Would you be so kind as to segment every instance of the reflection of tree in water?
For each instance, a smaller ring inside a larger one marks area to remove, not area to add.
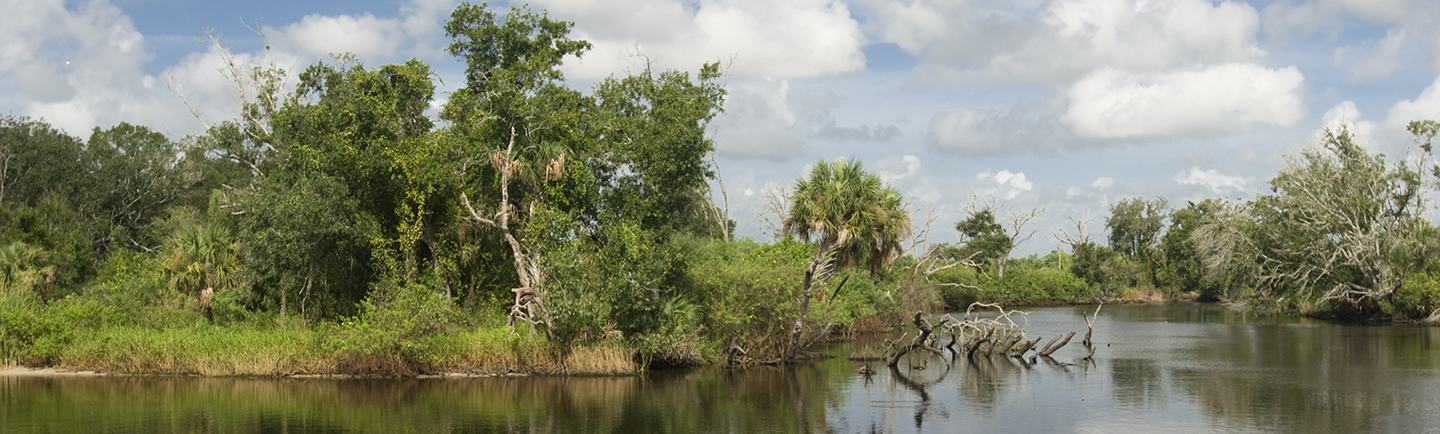
[[[425,380],[245,379],[118,377],[102,378],[0,378],[0,432],[7,426],[42,426],[56,432],[572,432],[603,433],[654,432],[775,432],[777,428],[800,432],[826,432],[826,399],[834,381],[827,372],[810,365],[787,369],[763,368],[732,371],[713,369],[635,377],[540,377]]]
[[[1341,433],[1381,430],[1389,423],[1418,423],[1419,418],[1395,418],[1438,398],[1432,387],[1411,388],[1416,372],[1407,370],[1418,364],[1431,369],[1440,359],[1434,348],[1440,348],[1440,331],[1431,328],[1346,326],[1333,324],[1321,326],[1231,326],[1210,328],[1212,345],[1199,349],[1199,358],[1234,362],[1173,370],[1171,374],[1180,389],[1197,398],[1202,412],[1222,426],[1274,427],[1286,432]]]
[[[1167,400],[1167,391],[1160,366],[1152,359],[1123,358],[1110,360],[1110,375],[1116,401],[1122,404],[1138,408],[1144,408],[1148,405],[1164,405]]]

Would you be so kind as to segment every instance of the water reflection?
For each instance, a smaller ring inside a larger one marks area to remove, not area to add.
[[[865,363],[845,360],[854,349],[877,345],[885,336],[870,337],[831,348],[840,357],[813,365],[658,372],[638,378],[513,378],[446,380],[223,379],[126,377],[78,378],[0,378],[0,432],[208,432],[212,433],[415,432],[507,433],[516,432],[910,433],[991,432],[1440,432],[1440,331],[1435,328],[1330,324],[1290,317],[1238,313],[1207,305],[1168,306],[1106,306],[1095,324],[1093,360],[1082,360],[1088,351],[1078,344],[1036,361],[1002,356],[914,353],[892,368],[871,361],[876,372],[870,378],[853,372]],[[1061,307],[1033,310],[1024,323],[1028,335],[1047,336],[1085,329],[1083,314],[1094,307]]]

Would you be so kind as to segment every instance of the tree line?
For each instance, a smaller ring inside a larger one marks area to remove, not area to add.
[[[971,204],[967,217],[955,225],[962,242],[938,247],[935,255],[968,265],[938,273],[946,300],[954,304],[975,299],[1026,301],[1073,298],[1073,294],[1124,299],[1165,299],[1189,295],[1200,299],[1233,301],[1254,307],[1275,308],[1323,316],[1435,321],[1440,310],[1440,286],[1436,286],[1437,265],[1433,260],[1440,244],[1425,195],[1435,190],[1440,175],[1431,144],[1440,123],[1418,120],[1408,126],[1419,148],[1409,160],[1393,161],[1364,147],[1346,126],[1326,130],[1319,141],[1285,158],[1277,175],[1269,181],[1270,191],[1246,200],[1204,199],[1174,209],[1166,198],[1125,197],[1112,204],[1104,223],[1106,236],[1103,242],[1087,234],[1088,218],[1069,217],[1075,229],[1057,228],[1056,241],[1071,248],[1069,252],[1058,249],[1047,255],[1010,259],[1009,251],[1035,233],[1025,227],[1041,209],[1002,209],[996,202]]]

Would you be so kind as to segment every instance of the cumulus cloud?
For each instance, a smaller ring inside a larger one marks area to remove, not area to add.
[[[388,57],[393,56],[405,39],[405,33],[402,29],[402,21],[397,19],[381,19],[367,13],[359,16],[344,15],[330,16],[314,14],[303,17],[300,22],[290,24],[280,29],[266,28],[266,34],[271,35],[277,45],[292,48],[313,58],[322,58],[331,54],[352,53],[362,60]]]
[[[1354,76],[1370,78],[1387,76],[1404,65],[1396,55],[1403,45],[1414,44],[1421,48],[1429,58],[1432,67],[1440,67],[1440,12],[1429,0],[1315,0],[1303,2],[1284,0],[1275,2],[1264,9],[1265,30],[1274,41],[1284,42],[1319,33],[1333,40],[1343,32],[1348,22],[1355,20],[1388,27],[1386,37],[1380,40],[1371,40],[1336,50],[1336,62],[1347,65]]]
[[[42,118],[69,133],[83,137],[95,126],[107,127],[124,121],[166,129],[183,129],[184,120],[189,118],[172,100],[163,80],[144,73],[142,67],[152,56],[146,49],[144,37],[137,31],[128,16],[107,1],[92,1],[67,8],[65,2],[58,0],[42,0],[8,3],[6,13],[0,16],[0,80],[0,97],[22,114]]]
[[[899,127],[892,123],[861,124],[854,126],[839,125],[834,112],[846,99],[834,92],[823,92],[821,93],[807,93],[796,96],[797,104],[796,114],[798,121],[807,131],[808,138],[821,141],[834,142],[888,142],[902,135]]]
[[[1053,151],[1059,129],[1055,123],[1056,111],[1040,104],[1020,103],[1006,110],[1001,110],[985,108],[938,112],[932,117],[925,140],[926,146],[932,151],[970,156],[1009,156]]]
[[[781,78],[811,77],[864,69],[865,37],[846,4],[833,0],[805,0],[778,2],[762,0],[703,0],[693,3],[676,0],[626,0],[610,2],[563,0],[542,0],[535,5],[548,10],[551,16],[576,22],[574,37],[591,41],[595,48],[579,62],[567,66],[567,74],[581,78],[603,77],[634,66],[633,54],[642,53],[663,67],[693,69],[702,63],[735,58],[730,72],[739,75]]]
[[[797,126],[797,118],[788,106],[789,82],[784,80],[765,79],[732,83],[729,95],[725,103],[725,113],[717,117],[712,123],[715,133],[716,152],[723,156],[737,158],[764,158],[780,161],[800,153],[803,143],[803,133]]]
[[[902,157],[890,157],[879,160],[878,168],[884,178],[891,182],[897,182],[915,177],[920,173],[922,166],[922,162],[919,157],[912,155],[905,155]]]
[[[1389,110],[1385,125],[1391,129],[1402,130],[1409,122],[1419,120],[1440,120],[1440,76],[1431,85],[1423,90],[1419,96],[1412,100],[1404,100],[1393,105]]]
[[[1303,76],[1296,68],[1270,69],[1250,64],[1227,64],[1208,68],[1168,73],[1143,74],[1105,68],[1075,83],[1068,92],[1070,106],[1063,118],[1078,136],[1093,138],[1122,139],[1174,136],[1207,136],[1244,131],[1256,122],[1285,127],[1295,124],[1306,112],[1300,96]]]
[[[1020,194],[1033,188],[1033,182],[1027,180],[1023,172],[1012,173],[1007,170],[1002,170],[995,174],[988,171],[981,172],[976,175],[976,179],[981,182],[980,195],[992,195],[1006,199],[1013,199]]]
[[[172,90],[178,90],[203,118],[211,123],[235,116],[240,105],[231,86],[217,70],[222,64],[220,49],[212,46],[190,54],[155,76],[144,73],[146,64],[154,57],[146,49],[146,40],[126,14],[107,0],[76,3],[57,0],[38,0],[7,5],[7,14],[0,15],[0,102],[22,114],[42,118],[72,134],[84,136],[93,127],[106,128],[122,121],[147,126],[174,135],[197,133],[203,128]],[[370,15],[306,16],[299,22],[278,28],[263,28],[273,43],[275,59],[288,68],[292,62],[299,68],[332,52],[352,52],[363,57],[392,57],[401,49],[425,51],[421,45],[402,47],[403,42],[422,34],[435,36],[443,13],[454,5],[447,0],[415,0],[402,5],[400,19],[381,19]],[[242,64],[260,64],[260,56],[253,53],[233,53],[233,58]]]
[[[1342,127],[1348,128],[1353,135],[1361,139],[1360,143],[1371,143],[1376,126],[1374,122],[1361,120],[1362,115],[1353,101],[1346,100],[1326,111],[1322,118],[1323,127],[1312,134],[1312,140],[1317,141],[1324,137],[1324,129],[1338,129]]]
[[[1391,29],[1385,38],[1379,41],[1373,41],[1366,43],[1336,48],[1334,53],[1335,63],[1347,68],[1354,77],[1361,78],[1383,78],[1389,76],[1403,67],[1403,63],[1398,54],[1407,40],[1406,32],[1402,29]]]
[[[1187,172],[1183,170],[1175,174],[1172,180],[1182,185],[1197,185],[1207,188],[1214,194],[1221,195],[1233,191],[1239,191],[1245,189],[1249,182],[1244,177],[1224,175],[1215,169],[1203,170],[1193,165]]]
[[[1258,13],[1249,5],[1227,1],[1216,4],[1205,0],[1151,1],[1139,0],[1056,0],[1033,12],[1022,7],[996,12],[975,1],[931,0],[885,0],[877,8],[876,32],[883,42],[893,42],[914,55],[921,56],[932,73],[975,71],[993,79],[1063,84],[1103,66],[1143,72],[1160,71],[1195,65],[1256,61],[1264,54],[1255,44],[1259,23]]]
[[[1090,186],[1097,189],[1107,189],[1114,185],[1114,181],[1113,178],[1107,177],[1100,177],[1093,181]]]

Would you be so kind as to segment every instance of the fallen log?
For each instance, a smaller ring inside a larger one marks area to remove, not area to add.
[[[1025,337],[1022,334],[1016,333],[1008,339],[1000,346],[1002,355],[1008,355],[1010,351],[1014,348],[1015,344]]]
[[[916,312],[912,321],[921,331],[910,343],[898,347],[888,358],[886,366],[895,367],[901,357],[913,350],[919,349],[928,351],[943,357],[943,353],[939,350],[929,345],[928,341],[931,334],[936,327],[943,326],[952,319],[948,316],[941,319],[940,323],[935,325],[930,324],[923,316],[921,312]]]
[[[1049,356],[1067,344],[1075,334],[1075,332],[1069,332],[1060,343],[1052,348],[1051,343],[1054,343],[1055,339],[1052,339],[1038,354],[1042,356]],[[1061,338],[1058,334],[1056,339]]]
[[[990,328],[983,334],[975,337],[962,346],[962,352],[968,356],[972,355],[979,347],[979,346],[988,342],[996,331],[996,326],[992,324]]]
[[[1017,352],[1016,357],[1020,357],[1023,358],[1027,352],[1034,348],[1043,337],[1038,337],[1031,341],[1025,341],[1021,348]]]

